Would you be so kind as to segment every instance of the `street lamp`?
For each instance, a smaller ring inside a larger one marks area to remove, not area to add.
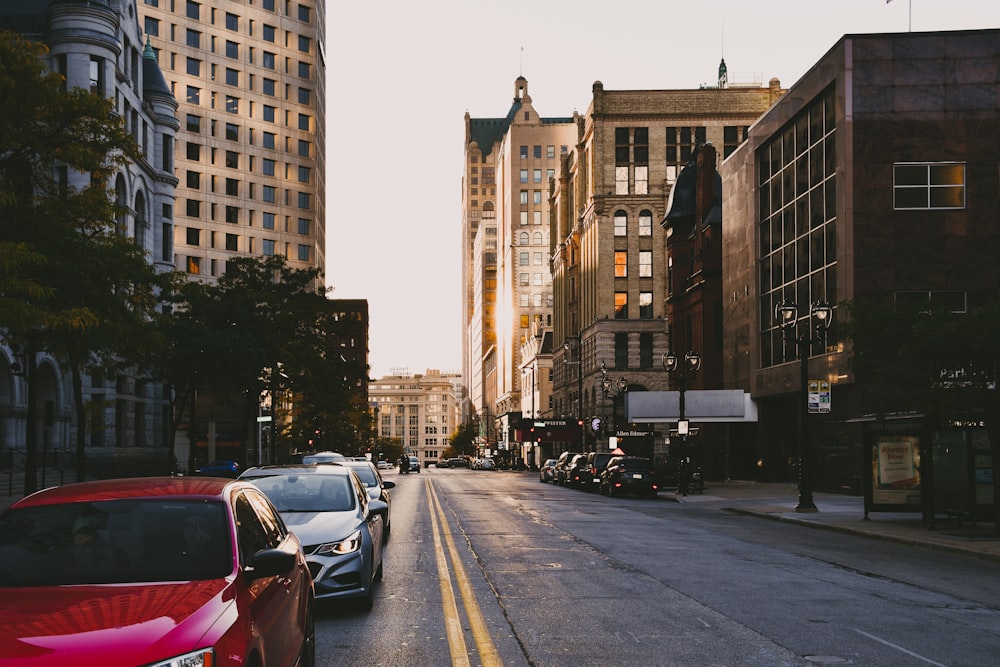
[[[608,397],[612,398],[611,423],[612,428],[617,428],[617,421],[614,407],[614,403],[618,396],[628,390],[628,380],[623,376],[619,376],[616,380],[609,376],[607,372],[606,364],[602,360],[600,385],[605,401],[605,409]]]
[[[569,366],[576,366],[576,393],[577,409],[575,417],[578,428],[580,432],[580,451],[584,451],[583,422],[583,350],[579,336],[567,336],[567,338],[576,341],[576,361],[569,361],[569,343],[563,343],[563,350],[566,354],[563,357],[563,363]]]
[[[678,489],[682,494],[687,495],[688,480],[684,469],[687,450],[687,438],[689,431],[689,423],[685,416],[685,395],[689,375],[693,376],[700,368],[702,359],[698,353],[690,351],[683,356],[683,362],[673,353],[665,353],[661,360],[664,369],[672,379],[675,373],[678,373],[679,409],[677,431],[681,441],[681,451],[677,458],[678,468]]]
[[[801,406],[797,416],[798,438],[798,483],[799,499],[796,508],[796,512],[814,512],[819,511],[813,500],[811,470],[812,453],[808,433],[808,360],[811,353],[814,340],[822,340],[825,346],[827,331],[832,322],[833,311],[829,303],[817,301],[811,305],[804,333],[798,335],[798,306],[794,303],[782,303],[775,306],[775,319],[781,329],[786,345],[790,339],[794,341],[797,355],[800,361],[800,394]]]

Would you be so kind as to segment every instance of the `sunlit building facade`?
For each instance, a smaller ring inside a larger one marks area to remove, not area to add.
[[[369,381],[370,405],[375,414],[378,435],[380,439],[390,439],[400,444],[407,455],[418,457],[422,469],[438,461],[448,447],[450,438],[461,424],[462,379],[460,374],[429,369],[423,374],[410,374],[401,372]]]

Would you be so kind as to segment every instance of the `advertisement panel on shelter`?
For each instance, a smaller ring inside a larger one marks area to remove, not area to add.
[[[872,451],[873,481],[873,502],[877,505],[919,505],[921,501],[919,468],[920,464],[920,455],[919,440],[916,436],[894,435],[885,435],[878,439]]]

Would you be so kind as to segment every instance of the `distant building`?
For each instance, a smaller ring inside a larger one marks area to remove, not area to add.
[[[521,415],[521,347],[539,326],[552,326],[552,283],[549,259],[549,182],[557,173],[560,157],[568,153],[576,139],[576,125],[573,117],[544,118],[535,110],[525,77],[515,79],[513,103],[504,118],[473,119],[466,113],[465,175],[463,185],[463,371],[468,391],[465,412],[485,426],[487,439],[502,451],[516,446],[512,437]]]
[[[423,374],[407,374],[391,375],[371,380],[369,387],[369,403],[375,415],[378,437],[395,440],[402,446],[405,453],[419,457],[421,468],[437,462],[449,446],[449,439],[462,423],[460,410],[462,390],[461,374],[445,373],[435,369],[429,369]]]

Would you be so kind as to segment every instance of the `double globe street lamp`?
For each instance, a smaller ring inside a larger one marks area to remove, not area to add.
[[[698,353],[689,350],[682,359],[671,353],[664,354],[660,361],[672,381],[676,372],[679,395],[677,434],[681,441],[681,450],[677,455],[678,471],[678,489],[683,495],[687,495],[688,479],[686,468],[687,460],[687,437],[689,433],[689,423],[685,415],[685,394],[689,377],[694,375],[701,368],[702,358]]]
[[[612,398],[611,419],[610,429],[614,430],[618,427],[615,405],[618,396],[628,391],[628,380],[623,375],[615,379],[608,375],[606,364],[602,361],[600,370],[601,374],[600,385],[605,401],[605,412],[608,398]],[[606,425],[605,421],[602,425]]]
[[[796,512],[814,512],[819,511],[813,500],[811,469],[812,450],[808,436],[808,427],[807,416],[809,412],[808,377],[808,360],[812,350],[814,341],[822,341],[824,348],[826,343],[827,331],[832,323],[833,309],[827,302],[817,301],[811,305],[804,330],[799,333],[799,312],[796,303],[782,303],[775,306],[775,319],[782,332],[786,345],[793,339],[800,362],[800,394],[801,406],[797,416],[798,444],[798,483],[799,499],[796,508]]]

